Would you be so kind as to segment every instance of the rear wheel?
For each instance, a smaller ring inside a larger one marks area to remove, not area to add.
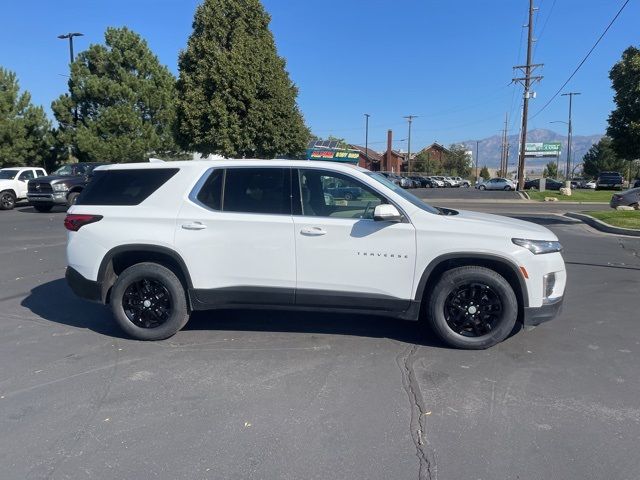
[[[133,338],[140,340],[161,340],[172,336],[187,323],[189,316],[184,287],[176,275],[169,269],[159,264],[146,262],[134,265],[124,270],[119,276],[111,292],[110,302],[115,319],[123,331]]]
[[[450,346],[466,349],[486,349],[504,340],[513,330],[517,319],[518,307],[517,298],[510,284],[498,273],[485,267],[473,266],[466,266],[452,269],[444,273],[432,290],[428,303],[428,324],[437,336]]]
[[[511,187],[509,186],[505,186],[504,189],[506,191],[510,191],[511,189]]]
[[[10,191],[4,191],[0,193],[0,210],[10,210],[14,208],[16,201],[16,197],[14,193]]]
[[[486,186],[485,185],[481,185],[477,188],[479,188],[479,190],[486,190]]]
[[[348,192],[346,192],[344,196],[344,199],[348,201],[350,201],[354,198],[352,193]]]
[[[34,205],[34,207],[37,211],[42,213],[46,213],[51,211],[53,207],[52,205]]]

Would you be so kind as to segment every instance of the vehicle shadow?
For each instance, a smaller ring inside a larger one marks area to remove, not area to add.
[[[112,319],[110,310],[102,305],[83,300],[75,295],[70,289],[63,278],[36,286],[22,301],[21,305],[29,310],[34,314],[45,320],[77,328],[85,328],[100,334],[121,338],[126,338]]]
[[[438,348],[449,348],[432,335],[424,334],[417,322],[405,321],[387,317],[352,314],[294,311],[246,309],[235,309],[231,310],[215,310],[203,312],[194,312],[184,329],[189,330],[264,332],[282,332],[341,335],[377,338],[387,338],[403,342]],[[100,334],[120,338],[127,338],[117,326],[108,307],[80,299],[69,288],[64,279],[58,279],[33,288],[28,296],[22,300],[21,305],[44,320],[77,328],[85,328]]]
[[[54,206],[50,212],[40,212],[36,210],[33,206],[29,204],[21,205],[15,207],[15,211],[22,213],[36,214],[43,215],[51,214],[56,213],[65,213],[69,207],[62,205],[64,206]]]

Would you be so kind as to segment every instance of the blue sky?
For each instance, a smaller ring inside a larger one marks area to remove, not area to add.
[[[494,135],[502,128],[505,112],[511,113],[510,131],[517,134],[521,88],[510,86],[513,65],[525,62],[527,0],[386,0],[264,0],[280,55],[286,58],[289,73],[299,88],[299,105],[313,133],[323,136],[333,135],[364,145],[364,112],[371,114],[369,135],[370,147],[384,150],[387,128],[393,129],[397,148],[406,148],[407,125],[403,115],[418,115],[413,124],[412,151],[435,140],[443,144]],[[75,42],[76,52],[102,40],[107,26],[127,26],[142,35],[163,63],[177,75],[177,54],[186,45],[197,0],[136,0],[68,1],[21,0],[8,2],[3,8],[4,20],[0,35],[0,65],[17,72],[22,88],[31,91],[34,102],[49,108],[50,102],[67,89],[68,45],[55,37],[59,34],[77,30],[86,34]],[[544,63],[542,82],[535,87],[538,97],[529,104],[534,115],[566,79],[620,7],[624,0],[537,0],[535,63]],[[637,21],[640,17],[640,0],[633,0],[567,88],[582,93],[574,102],[574,134],[603,133],[613,104],[608,72],[626,47],[640,44]],[[549,125],[552,120],[567,120],[567,99],[561,96],[542,113],[529,121],[531,128],[550,128],[564,133],[564,125]]]

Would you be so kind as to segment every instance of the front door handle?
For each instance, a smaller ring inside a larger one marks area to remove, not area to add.
[[[301,230],[300,234],[307,236],[320,236],[324,235],[328,232],[327,231],[320,227],[315,226],[311,227],[305,227]]]
[[[203,223],[199,222],[191,222],[193,223],[182,224],[182,229],[189,230],[203,230],[207,228]]]

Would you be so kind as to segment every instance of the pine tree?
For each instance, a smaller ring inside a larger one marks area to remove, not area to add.
[[[15,73],[0,67],[0,167],[19,165],[35,165],[42,166],[49,153],[50,130],[51,126],[42,107],[34,106],[31,102],[31,95],[26,91],[21,93]]]
[[[284,59],[278,56],[273,37],[269,29],[270,18],[258,0],[205,0],[196,10],[192,32],[185,51],[180,54],[177,110],[179,143],[185,149],[206,154],[219,154],[229,157],[251,157],[296,156],[303,152],[310,135],[296,103],[297,89],[286,72]]]
[[[614,99],[616,107],[609,117],[609,126],[606,133],[611,139],[611,146],[618,157],[631,161],[640,158],[640,48],[630,47],[624,51],[620,61],[614,65],[610,72],[610,77],[615,94]]]
[[[154,155],[169,155],[177,149],[174,140],[175,114],[175,79],[166,67],[161,65],[146,43],[137,33],[125,28],[107,28],[105,35],[105,45],[93,45],[79,55],[73,64],[69,83],[70,93],[63,95],[52,103],[53,112],[60,125],[59,137],[61,142],[71,145],[77,158],[82,161],[132,162],[143,161]]]

